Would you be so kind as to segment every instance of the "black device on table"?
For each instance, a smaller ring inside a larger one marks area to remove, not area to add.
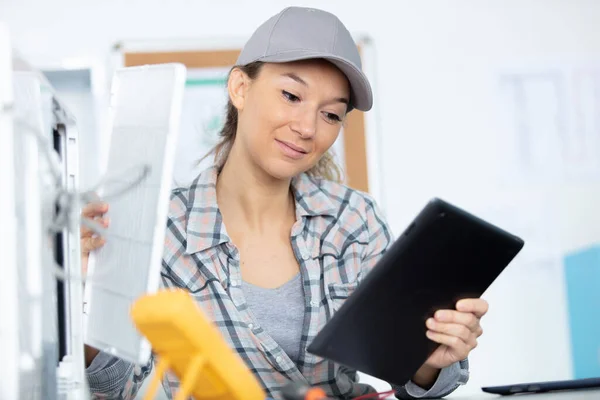
[[[424,208],[396,241],[391,246],[369,274],[309,345],[308,352],[326,358],[388,382],[401,385],[408,381],[439,345],[426,337],[426,322],[438,309],[455,309],[457,301],[464,298],[479,298],[520,251],[524,244],[523,240],[441,199],[434,198]]]
[[[481,387],[483,391],[488,393],[504,395],[511,395],[521,393],[538,393],[555,391],[578,390],[585,389],[600,388],[600,377],[595,378],[587,378],[567,380],[520,383],[496,386]]]

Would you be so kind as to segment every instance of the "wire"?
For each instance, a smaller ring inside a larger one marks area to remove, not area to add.
[[[384,399],[395,394],[395,390],[391,390],[383,392],[373,393],[363,395],[352,399],[354,400],[373,399],[373,398],[378,399]]]
[[[123,187],[118,187],[111,192],[103,195],[103,199],[108,199],[121,196],[132,189],[138,186],[149,176],[152,169],[149,164],[144,164],[140,165],[134,166],[122,172],[115,176],[110,176],[102,178],[97,184],[87,191],[81,193],[82,200],[93,201],[99,199],[96,193],[101,187],[106,186],[111,183],[121,184]],[[130,181],[122,179],[122,176],[128,176],[131,175]]]
[[[284,399],[289,400],[325,400],[330,399],[321,388],[314,386],[310,386],[306,383],[294,382],[290,381],[282,389],[282,394]],[[395,390],[384,391],[386,392],[371,393],[354,398],[351,400],[376,399],[384,399],[395,394]]]

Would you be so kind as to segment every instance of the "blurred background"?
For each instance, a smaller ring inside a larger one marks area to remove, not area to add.
[[[338,143],[340,161],[351,170],[353,161],[367,157],[359,187],[373,193],[397,236],[432,196],[444,198],[526,239],[526,247],[484,296],[490,303],[490,312],[483,322],[484,334],[471,359],[471,379],[457,394],[480,391],[480,386],[519,382],[600,376],[600,105],[600,1],[580,0],[326,1],[222,0],[218,2],[195,0],[50,0],[1,0],[0,19],[8,25],[14,47],[31,64],[43,71],[77,117],[80,135],[80,185],[91,188],[100,177],[107,146],[106,116],[112,71],[125,64],[126,52],[238,49],[259,24],[288,5],[313,6],[335,13],[362,44],[364,68],[372,80],[376,106],[362,119],[363,155],[348,152],[349,146]],[[189,72],[179,161],[175,179],[184,182],[192,176],[191,162],[200,158],[216,137],[223,108],[225,68]],[[354,140],[355,128],[340,140]]]

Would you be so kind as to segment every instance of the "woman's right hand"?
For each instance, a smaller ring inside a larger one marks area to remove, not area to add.
[[[105,244],[106,239],[96,234],[88,227],[82,224],[81,227],[81,257],[82,275],[85,276],[87,272],[89,256],[90,252],[101,247]],[[109,220],[104,216],[108,210],[108,204],[103,202],[90,202],[82,209],[82,218],[86,218],[92,220],[106,228],[109,226]]]

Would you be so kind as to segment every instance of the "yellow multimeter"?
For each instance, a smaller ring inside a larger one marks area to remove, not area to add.
[[[162,377],[167,370],[171,370],[181,382],[180,388],[174,400],[184,400],[191,396],[198,400],[265,400],[265,392],[238,354],[231,350],[216,327],[208,320],[188,292],[178,289],[170,289],[143,296],[134,303],[131,312],[132,318],[139,332],[148,339],[158,359],[155,376],[147,392],[145,400],[151,400],[155,395]]]

